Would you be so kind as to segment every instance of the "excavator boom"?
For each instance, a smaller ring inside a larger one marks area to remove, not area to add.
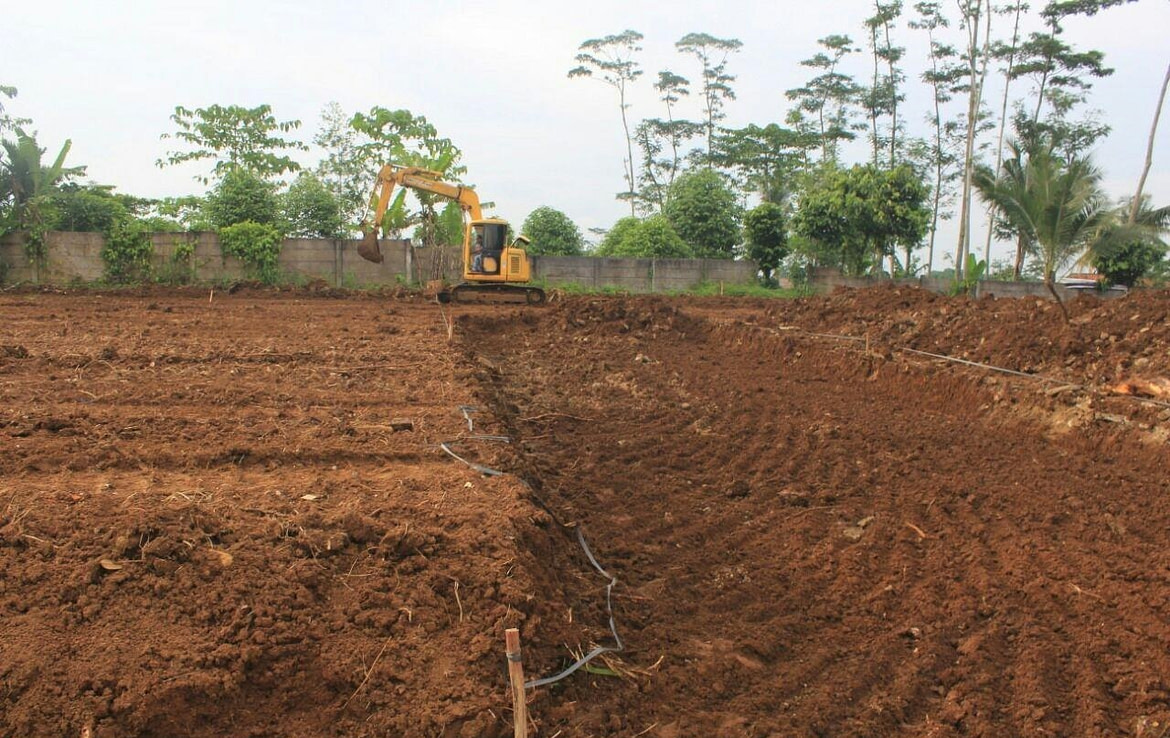
[[[358,252],[364,259],[380,264],[383,260],[378,244],[382,221],[389,206],[395,186],[405,187],[438,195],[456,201],[472,220],[481,220],[483,216],[478,196],[473,189],[441,181],[441,173],[417,167],[398,167],[388,164],[383,166],[378,175],[374,190],[377,202],[372,220],[363,221],[364,238]]]

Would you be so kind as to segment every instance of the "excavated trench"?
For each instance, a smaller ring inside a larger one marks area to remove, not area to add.
[[[1107,423],[1054,430],[1052,414],[1034,407],[1036,390],[972,371],[910,362],[885,352],[776,332],[776,322],[701,317],[666,300],[578,300],[520,316],[468,316],[457,325],[484,403],[515,443],[508,463],[559,520],[585,525],[598,560],[619,579],[613,611],[627,650],[606,659],[606,673],[582,672],[533,696],[533,713],[545,735],[773,736],[790,735],[1129,735],[1170,715],[1169,568],[1161,535],[1170,519],[1165,447]],[[578,652],[607,642],[603,587],[577,552],[559,565],[558,595],[535,605],[524,630],[529,663],[546,673],[566,664],[565,643]]]

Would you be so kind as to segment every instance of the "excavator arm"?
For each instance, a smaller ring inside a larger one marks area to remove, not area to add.
[[[482,220],[482,212],[478,196],[473,189],[441,181],[441,173],[416,167],[397,167],[391,164],[383,165],[378,175],[371,202],[376,198],[373,217],[362,222],[363,240],[358,249],[359,254],[368,261],[381,263],[383,259],[378,244],[383,219],[391,201],[395,187],[404,187],[434,194],[456,201],[472,220]]]

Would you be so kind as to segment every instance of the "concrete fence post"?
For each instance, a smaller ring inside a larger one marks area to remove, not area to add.
[[[333,280],[333,287],[340,288],[342,284],[343,267],[342,262],[342,247],[339,239],[331,239],[333,248],[334,259]]]

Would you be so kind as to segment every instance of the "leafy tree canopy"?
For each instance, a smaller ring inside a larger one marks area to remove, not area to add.
[[[666,218],[660,214],[643,220],[631,217],[619,220],[607,235],[597,251],[597,255],[602,256],[652,258],[690,258],[694,256],[693,250],[677,233]]]
[[[303,171],[279,199],[282,223],[287,236],[306,238],[337,238],[343,236],[344,229],[339,201],[317,176]]]
[[[244,169],[231,169],[226,171],[217,185],[207,198],[206,213],[211,225],[220,230],[238,223],[249,222],[265,225],[274,225],[278,220],[278,202],[273,185],[256,174]]]
[[[299,170],[301,166],[282,151],[307,151],[306,145],[283,136],[301,127],[300,120],[278,121],[272,113],[271,107],[265,104],[250,108],[235,105],[225,106],[216,105],[192,110],[178,105],[170,117],[177,129],[174,133],[164,133],[160,138],[177,140],[188,145],[186,150],[168,152],[165,157],[156,161],[159,167],[171,166],[191,161],[215,160],[211,176],[200,176],[195,179],[206,184],[213,178],[220,178],[233,169],[243,169],[263,179],[275,178],[285,173]]]
[[[821,265],[842,267],[848,273],[859,275],[877,265],[881,257],[893,254],[898,246],[917,245],[925,234],[931,212],[925,203],[929,190],[909,166],[904,165],[892,170],[883,170],[871,164],[844,169],[828,167],[801,193],[799,206],[793,222],[795,231],[807,239],[814,256]]]
[[[458,182],[467,169],[459,163],[463,152],[449,139],[439,136],[436,128],[423,116],[417,116],[406,110],[391,110],[376,106],[366,114],[358,113],[351,120],[351,126],[360,137],[353,154],[368,173],[368,186],[372,187],[377,170],[386,162],[402,166],[416,166],[437,172],[447,181]],[[407,190],[398,192],[387,213],[382,225],[385,232],[399,231],[412,226],[417,227],[416,236],[424,246],[433,246],[441,242],[439,215],[441,197],[423,192],[410,192],[420,206],[413,210],[407,206]]]
[[[739,242],[742,211],[735,193],[731,190],[723,176],[712,170],[698,170],[681,175],[670,188],[664,211],[666,218],[695,254],[707,258],[730,258]]]
[[[744,215],[744,231],[748,257],[757,263],[766,281],[771,281],[773,274],[788,253],[788,228],[787,217],[783,207],[771,202],[764,202]]]
[[[526,219],[521,229],[523,234],[530,239],[530,252],[534,254],[542,254],[571,256],[581,254],[584,246],[583,238],[579,228],[566,214],[553,208],[545,206],[532,211]]]

